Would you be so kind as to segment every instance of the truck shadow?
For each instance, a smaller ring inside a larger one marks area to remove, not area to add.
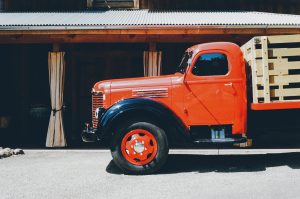
[[[250,155],[194,155],[174,154],[170,154],[167,162],[161,171],[156,175],[163,174],[170,174],[190,172],[206,173],[209,172],[226,172],[230,173],[237,172],[252,172],[265,171],[266,169],[271,167],[286,166],[290,167],[292,169],[300,169],[300,153],[285,153],[281,154],[272,154]],[[111,160],[106,169],[107,172],[113,174],[124,174]]]

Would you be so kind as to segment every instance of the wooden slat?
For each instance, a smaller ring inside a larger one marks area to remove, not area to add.
[[[281,57],[290,56],[300,56],[300,48],[276,48],[272,49],[269,49],[268,51],[269,57],[274,57],[283,56]],[[257,49],[256,52],[256,57],[258,58],[262,58],[262,51],[261,49]]]
[[[269,85],[271,86],[282,85],[289,85],[289,83],[299,83],[300,81],[300,75],[285,75],[281,76],[272,76],[270,77],[270,81]],[[258,77],[257,80],[257,84],[263,86],[263,77]]]
[[[296,96],[300,96],[300,88],[288,88],[290,89],[285,89],[281,90],[277,89],[270,90],[270,96],[272,97],[287,96],[291,97]],[[259,98],[263,98],[264,97],[264,93],[263,90],[258,90],[258,96]]]
[[[279,43],[277,44],[282,43],[298,43],[300,40],[300,34],[295,34],[297,35],[281,35],[268,37],[268,41],[270,44]]]
[[[278,57],[278,60],[277,60],[279,64],[279,66],[283,66],[284,62],[282,58],[283,57]],[[281,85],[278,85],[278,88],[281,92],[284,88],[283,87],[283,84],[279,84]],[[273,78],[278,77],[281,79],[283,79],[283,75],[281,74],[277,75],[279,76],[273,76]],[[285,98],[281,95],[280,97],[279,95],[279,101],[283,101],[284,99]],[[289,79],[286,81],[290,81],[290,78]],[[286,59],[285,63],[287,61]],[[276,67],[275,70],[277,69]],[[290,83],[292,82],[288,82]]]
[[[288,70],[295,69],[300,69],[300,61],[298,61],[288,62],[288,59],[281,59],[281,62],[280,59],[269,59],[269,65],[272,64],[274,69],[269,71],[269,75],[288,75]],[[256,60],[257,68],[257,76],[261,76],[263,75],[262,66],[262,60]]]
[[[263,77],[264,95],[264,101],[265,103],[269,103],[270,101],[270,95],[269,78],[269,72],[268,55],[268,44],[267,37],[263,36],[261,40],[262,44],[262,62],[263,66],[262,69],[263,73]]]
[[[92,4],[94,8],[95,7],[100,7],[105,8],[109,7],[114,8],[133,8],[135,5],[134,0],[107,0],[109,1],[101,0],[94,0]]]
[[[252,78],[252,82],[253,98],[253,102],[256,103],[258,102],[257,96],[258,98],[257,83],[257,68],[255,60],[256,56],[255,51],[256,53],[255,48],[255,44],[253,38],[251,41],[252,45],[251,43],[251,56],[252,54],[251,62],[252,66],[251,64]]]
[[[300,43],[300,35],[290,35],[286,36],[268,36],[256,37],[252,39],[241,47],[241,49],[244,53],[244,58],[249,64],[252,70],[253,101],[255,104],[258,100],[260,104],[262,100],[257,98],[262,98],[264,103],[274,102],[273,96],[277,98],[276,101],[286,101],[284,97],[289,97],[300,96],[300,88],[285,88],[283,87],[295,83],[300,83],[300,74],[295,74],[291,73],[291,70],[300,70],[300,61],[290,61],[290,56],[296,57],[300,57],[300,47],[292,48],[267,48],[271,44],[277,44]],[[262,85],[263,89],[257,91],[258,87]],[[277,86],[277,89],[271,89],[270,86]],[[259,48],[262,49],[256,49],[256,44],[260,44]],[[251,48],[248,47],[251,45]]]

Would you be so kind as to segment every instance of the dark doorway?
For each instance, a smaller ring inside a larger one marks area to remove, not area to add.
[[[70,46],[66,49],[67,53],[67,74],[65,88],[65,103],[67,107],[65,114],[65,122],[67,142],[73,146],[90,146],[81,141],[80,134],[84,123],[91,121],[91,90],[94,84],[99,81],[118,78],[139,77],[143,76],[143,52],[146,47],[142,44],[81,44],[83,45]]]

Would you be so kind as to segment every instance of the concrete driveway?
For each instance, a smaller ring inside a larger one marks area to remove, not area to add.
[[[167,164],[159,174],[144,176],[124,176],[111,160],[110,152],[106,150],[61,150],[41,151],[27,150],[25,155],[8,158],[0,160],[0,199],[29,198],[27,199],[56,198],[99,198],[103,199],[108,198],[221,198],[300,198],[300,150],[227,150],[172,150]]]

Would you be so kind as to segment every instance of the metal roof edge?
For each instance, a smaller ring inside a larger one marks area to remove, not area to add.
[[[90,26],[0,26],[0,31],[3,30],[9,31],[8,30],[14,31],[18,30],[23,31],[46,30],[101,30],[195,30],[200,29],[198,30],[205,29],[264,29],[269,28],[267,29],[274,28],[300,28],[300,25],[212,25],[190,26],[164,26],[162,25],[154,26],[102,26],[94,25],[96,26],[88,25]]]

